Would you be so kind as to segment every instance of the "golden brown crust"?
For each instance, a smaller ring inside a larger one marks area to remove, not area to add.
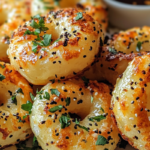
[[[112,120],[111,112],[110,107],[110,99],[111,97],[109,93],[109,87],[102,83],[98,83],[97,81],[89,81],[89,84],[87,85],[80,79],[71,79],[67,81],[56,82],[47,84],[43,89],[43,94],[37,95],[33,106],[32,113],[30,117],[31,125],[34,133],[43,149],[52,149],[60,150],[58,149],[64,150],[79,149],[83,150],[84,149],[90,149],[95,150],[100,148],[104,149],[106,148],[110,150],[115,148],[117,143],[119,139],[117,129]],[[61,124],[59,120],[62,114],[69,114],[71,117],[71,124],[67,127],[61,130]],[[108,139],[108,144],[96,146],[95,144],[97,140],[97,135],[101,135]],[[95,122],[89,121],[89,117],[100,115],[106,115],[106,118],[100,121]],[[77,127],[75,123],[75,119],[78,114],[78,118],[81,117],[80,125],[84,126],[84,127],[88,128],[89,132],[81,128]],[[63,110],[53,113],[48,110],[56,106],[60,106],[58,105],[63,105]],[[40,99],[39,97],[43,97],[45,92],[48,92],[50,95],[50,100],[44,98]],[[51,89],[56,89],[61,93],[57,96],[51,93]],[[70,97],[70,103],[67,107],[65,100]],[[93,102],[91,102],[91,96],[93,96]],[[101,106],[102,110],[99,108]],[[37,106],[40,104],[40,107]],[[51,116],[55,116],[54,118]],[[52,141],[51,143],[48,141]]]
[[[29,138],[32,133],[31,128],[30,130],[29,118],[23,119],[23,116],[25,116],[27,112],[22,109],[21,110],[21,105],[26,103],[26,102],[31,100],[29,93],[31,92],[32,93],[33,92],[27,81],[16,71],[15,71],[13,67],[8,64],[7,64],[0,62],[0,74],[1,78],[0,83],[0,97],[1,95],[0,102],[0,142],[1,148],[5,147],[8,145],[12,145],[19,142],[20,140],[24,140],[27,138]],[[22,93],[21,94],[17,92],[18,88],[22,89]],[[13,98],[15,96],[15,102]]]
[[[150,70],[149,66],[150,62],[150,55],[145,55],[143,56],[134,58],[134,59],[129,66],[128,66],[121,79],[119,79],[115,87],[115,89],[113,93],[112,102],[113,110],[117,123],[119,129],[124,139],[128,141],[131,145],[138,149],[145,150],[149,150],[149,140],[150,136],[149,132],[150,130],[149,113],[150,109],[149,104],[149,96]]]
[[[35,53],[32,49],[33,47],[33,42],[38,37],[31,34],[24,35],[27,29],[32,33],[35,29],[29,25],[34,21],[33,20],[20,27],[13,35],[8,51],[9,56],[14,67],[30,82],[34,84],[39,85],[46,84],[49,80],[57,78],[58,79],[63,80],[68,78],[73,77],[84,70],[95,60],[95,56],[99,51],[99,41],[103,39],[103,34],[102,29],[99,25],[97,21],[95,21],[92,17],[85,13],[80,12],[78,9],[69,8],[62,10],[55,11],[57,12],[52,11],[44,17],[45,26],[48,27],[47,33],[51,33],[52,37],[52,41],[49,46],[45,46],[37,45],[37,49]],[[35,23],[39,23],[39,19],[34,19]],[[79,14],[83,16],[77,19],[76,18]],[[40,37],[46,34],[41,32]],[[51,70],[48,68],[52,68]]]
[[[136,27],[128,30],[126,31],[122,31],[118,34],[116,34],[112,37],[113,38],[106,43],[102,48],[101,55],[99,58],[99,61],[93,66],[92,66],[90,70],[85,73],[85,77],[86,75],[89,79],[93,79],[94,78],[98,80],[105,80],[109,81],[112,85],[115,85],[116,84],[116,80],[124,71],[128,65],[129,62],[135,58],[135,57],[140,56],[147,54],[149,54],[150,44],[150,27],[145,26],[142,28]],[[97,74],[99,75],[94,75]]]

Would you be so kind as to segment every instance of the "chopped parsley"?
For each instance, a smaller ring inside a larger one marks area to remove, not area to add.
[[[0,66],[3,70],[5,67],[5,65],[0,64]]]
[[[76,17],[75,18],[76,21],[82,19],[83,17],[83,16],[82,12],[78,12]]]
[[[44,46],[49,46],[51,42],[52,35],[50,34],[45,34],[43,38],[43,41],[42,42]]]
[[[17,102],[16,95],[14,95],[11,97],[12,103],[15,103],[13,104],[17,105]]]
[[[67,127],[71,124],[71,120],[69,115],[67,114],[62,114],[62,115],[59,120],[59,121],[61,124],[61,129],[63,129]]]
[[[37,53],[38,46],[42,46],[41,47],[45,46],[49,46],[51,42],[52,35],[50,34],[44,34],[43,39],[43,40],[41,39],[39,34],[43,31],[44,32],[48,30],[47,26],[46,28],[45,25],[44,18],[39,15],[37,15],[33,17],[32,18],[30,26],[34,28],[34,31],[26,30],[24,34],[24,36],[27,35],[35,35],[37,36],[36,40],[35,38],[33,42],[32,40],[33,45],[32,47],[32,51],[35,53]],[[38,19],[39,22],[38,23],[33,19]],[[38,41],[40,42],[37,42]]]
[[[136,47],[136,51],[139,52],[140,52],[142,46],[142,42],[138,42]]]
[[[54,94],[59,97],[60,93],[57,89],[51,89],[51,94]]]
[[[53,0],[55,4],[55,5],[59,6],[59,2],[62,0]]]
[[[0,81],[3,81],[5,79],[5,75],[4,77],[1,73],[0,76]]]
[[[34,101],[34,97],[35,98],[33,94],[30,92],[29,95],[30,93],[30,97],[32,101]]]
[[[107,144],[107,139],[104,137],[100,135],[99,134],[96,142],[96,145],[103,145]]]
[[[39,91],[38,90],[37,88],[36,93],[37,94],[43,94],[43,90]]]
[[[29,116],[31,113],[31,112],[33,104],[29,101],[27,101],[26,104],[22,104],[21,107],[22,109],[29,112]]]
[[[104,110],[101,106],[100,110],[103,112],[104,112]]]
[[[52,108],[49,109],[50,112],[53,113],[62,109],[64,107],[61,105],[57,105],[59,106],[56,106]]]
[[[91,97],[91,102],[92,104],[94,99],[92,95]]]
[[[24,94],[21,88],[20,87],[17,91],[17,93],[19,93]]]
[[[65,99],[66,105],[67,106],[71,105],[70,104],[70,97],[68,97]]]
[[[114,48],[110,48],[109,46],[109,52],[115,55],[117,54],[117,52]]]
[[[83,126],[80,125],[80,120],[79,122],[76,118],[75,122],[77,127],[78,126],[80,128],[81,128],[88,132],[89,130],[87,127]]]
[[[47,92],[44,93],[46,94],[42,97],[48,100],[50,99],[50,94]]]
[[[97,116],[89,118],[89,121],[94,121],[95,119],[98,123],[99,122],[104,119],[106,119],[106,117],[102,115],[98,115],[100,116]]]

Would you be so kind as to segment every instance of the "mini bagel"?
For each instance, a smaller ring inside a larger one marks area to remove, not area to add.
[[[11,65],[0,62],[0,111],[0,148],[2,148],[9,145],[13,145],[18,142],[25,139],[29,138],[32,133],[28,117],[27,117],[24,121],[22,117],[26,115],[26,111],[25,111],[21,109],[21,105],[26,103],[26,102],[30,100],[30,94],[29,96],[30,91],[32,94],[32,90],[27,81],[16,71],[14,69]]]
[[[50,80],[54,79],[58,79],[63,80],[74,76],[85,70],[94,60],[96,55],[99,51],[99,41],[102,41],[103,37],[103,33],[99,24],[90,16],[85,13],[80,12],[76,9],[69,8],[69,9],[60,10],[55,12],[51,12],[44,17],[44,19],[38,15],[33,19],[17,30],[13,37],[9,46],[8,53],[11,63],[27,80],[33,84],[38,85],[42,85],[46,84]],[[32,35],[37,31],[35,25],[39,25],[38,32],[40,29],[40,33],[36,35]],[[42,20],[43,24],[38,20]],[[41,25],[45,27],[40,27]],[[50,43],[52,40],[52,44]]]
[[[15,20],[17,18],[21,18],[23,20],[29,19],[31,14],[30,13],[30,2],[29,4],[28,0],[1,0],[0,3],[0,25],[6,22],[7,22],[11,23],[10,22]]]
[[[131,145],[137,149],[142,150],[149,150],[150,148],[150,144],[149,140],[150,136],[150,110],[149,99],[150,93],[149,95],[150,77],[150,55],[145,55],[141,57],[135,57],[123,74],[121,78],[117,80],[117,83],[113,92],[112,102],[113,110],[116,120],[119,129],[121,133],[123,138],[128,141]]]
[[[74,150],[78,149],[85,150],[85,149],[89,150],[93,149],[98,150],[103,150],[105,149],[114,150],[119,140],[118,131],[116,127],[113,122],[111,115],[110,104],[111,95],[109,93],[109,87],[103,83],[99,83],[96,81],[84,82],[81,80],[76,79],[72,80],[59,82],[56,81],[49,83],[44,87],[42,89],[36,97],[32,109],[32,113],[30,116],[31,127],[39,143],[43,150],[51,150],[49,149],[57,150],[61,149],[66,150]],[[106,142],[99,141],[100,137]],[[66,123],[63,122],[67,119]],[[81,119],[83,121],[78,121]]]
[[[150,52],[150,27],[144,26],[146,27],[141,28],[137,27],[131,29],[123,32],[123,31],[118,34],[115,34],[112,39],[107,42],[108,43],[104,45],[98,58],[92,65],[90,69],[91,70],[87,70],[84,75],[85,76],[90,79],[105,80],[106,80],[113,84],[114,86],[116,83],[116,79],[120,76],[121,76],[123,72],[124,72],[128,65],[128,63],[134,59],[134,57],[143,55]]]
[[[32,7],[31,11],[33,16],[37,14],[45,14],[52,10],[58,9],[71,7],[76,8],[77,8],[82,11],[84,11],[88,14],[90,15],[104,27],[102,28],[106,31],[108,24],[107,10],[105,5],[104,4],[101,0],[71,0],[73,1],[67,0],[56,1],[52,0],[43,0],[41,1],[37,0],[33,0],[31,3],[31,7]]]
[[[26,0],[16,0],[18,1],[10,0],[1,0],[0,3],[0,24],[3,24],[0,27],[0,61],[9,62],[8,56],[6,52],[8,48],[9,40],[12,34],[17,27],[23,23],[26,19],[30,19],[29,4],[27,6],[26,3],[27,3]]]
[[[9,41],[11,36],[15,29],[17,29],[17,27],[23,23],[23,20],[20,19],[16,19],[16,20],[9,23],[4,23],[4,24],[0,26],[0,61],[7,62],[9,62],[9,59],[7,54],[7,50],[9,46]]]

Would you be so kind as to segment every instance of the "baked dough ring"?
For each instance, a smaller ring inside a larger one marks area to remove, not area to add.
[[[62,82],[49,83],[44,87],[42,88],[43,94],[38,94],[35,99],[32,109],[32,113],[30,116],[31,127],[42,149],[47,150],[53,149],[54,150],[61,150],[59,149],[66,150],[89,150],[93,149],[98,150],[104,150],[105,148],[110,150],[114,150],[119,140],[118,131],[113,120],[111,116],[110,103],[111,96],[109,93],[109,87],[103,83],[99,83],[96,81],[90,81],[85,87],[85,83],[81,80],[77,79],[78,80],[60,81]],[[61,116],[69,114],[70,116],[69,126],[62,129],[61,128],[62,125],[59,120],[63,117]],[[100,145],[96,145],[96,143],[98,136],[107,139],[107,145],[105,142]],[[60,111],[50,112],[49,109],[60,106],[60,104],[63,108]],[[98,121],[94,120],[90,121],[88,119],[96,116],[100,116],[104,119]],[[78,126],[75,122],[75,120],[80,118],[81,120]],[[81,128],[81,126],[86,128],[87,130]]]
[[[150,82],[150,55],[143,55],[145,56],[133,58],[133,60],[127,68],[123,75],[120,79],[117,80],[117,83],[113,92],[112,102],[113,110],[117,123],[119,129],[121,133],[123,138],[126,140],[133,146],[137,149],[142,150],[149,150],[150,148],[150,141],[149,143],[150,135],[150,102],[149,98],[150,94],[149,90]]]
[[[0,25],[6,22],[10,22],[9,23],[13,21],[17,18],[21,18],[22,20],[26,19],[25,20],[30,18],[30,2],[29,4],[28,0],[1,0],[0,3]]]
[[[6,52],[8,48],[9,40],[12,34],[17,27],[23,23],[23,21],[30,19],[30,11],[29,4],[27,4],[26,0],[1,0],[0,3],[0,24],[3,24],[0,27],[0,61],[9,62],[9,60]]]
[[[112,39],[107,42],[108,43],[104,45],[98,60],[93,63],[92,66],[83,76],[85,76],[90,79],[105,80],[106,80],[113,84],[114,86],[116,83],[116,79],[124,72],[127,67],[129,62],[133,60],[134,57],[144,55],[142,54],[149,53],[150,49],[150,27],[145,26],[145,27],[142,28],[136,27],[126,31],[122,31],[118,34],[115,34]],[[139,46],[136,45],[140,44],[139,45]]]
[[[53,0],[43,0],[41,1],[37,0],[33,0],[31,4],[31,12],[33,16],[37,14],[45,14],[54,9],[58,9],[71,7],[75,8],[75,7],[81,10],[86,12],[86,13],[90,15],[102,25],[104,30],[106,31],[108,24],[107,8],[101,0],[62,0],[58,2]]]
[[[51,33],[52,37],[52,43],[48,46],[37,46],[37,50],[33,52],[33,41],[35,41],[36,37],[35,35],[24,35],[26,30],[35,31],[30,25],[29,21],[16,32],[11,40],[11,44],[9,46],[8,52],[11,64],[31,83],[37,85],[42,85],[46,84],[50,80],[55,79],[60,79],[60,80],[72,77],[81,72],[91,64],[94,60],[96,55],[99,51],[99,41],[103,42],[102,41],[103,37],[103,33],[100,26],[97,21],[96,21],[90,16],[85,13],[80,12],[76,9],[69,8],[69,9],[60,10],[56,12],[51,12],[45,16],[44,20],[45,24],[45,27],[48,27],[48,37]],[[81,18],[76,20],[79,14],[83,14]],[[40,37],[45,36],[45,33],[41,32]],[[38,19],[35,19],[31,22],[35,22],[34,20],[38,21]]]
[[[23,117],[26,113],[27,112],[21,109],[21,105],[26,103],[26,102],[30,100],[30,98],[29,93],[33,91],[32,90],[27,81],[16,71],[15,71],[13,67],[8,64],[7,64],[0,62],[0,111],[0,143],[1,147],[0,148],[17,143],[22,140],[24,140],[29,137],[32,133],[28,117],[24,120],[23,121]],[[24,122],[19,122],[19,120],[21,120]]]

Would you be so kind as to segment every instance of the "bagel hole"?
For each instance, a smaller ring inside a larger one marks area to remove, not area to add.
[[[8,103],[8,99],[10,98],[8,91],[8,90],[5,86],[0,84],[0,106],[3,104]]]
[[[92,107],[90,99],[85,99],[87,100],[84,100],[82,104],[78,105],[74,104],[76,103],[71,104],[68,108],[68,113],[69,111],[70,116],[72,119],[76,119],[76,118],[81,121],[82,121],[89,115],[91,111],[91,107]]]

